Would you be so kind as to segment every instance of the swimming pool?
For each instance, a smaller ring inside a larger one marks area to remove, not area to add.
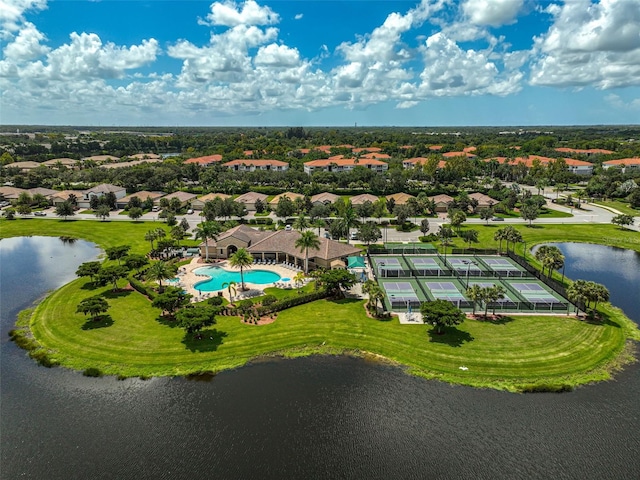
[[[222,284],[229,282],[236,282],[239,286],[241,282],[240,272],[229,271],[219,267],[204,267],[194,270],[195,274],[209,276],[210,279],[199,282],[194,285],[194,289],[204,292],[211,292],[223,289]],[[276,282],[281,279],[280,275],[272,271],[248,269],[244,271],[244,279],[245,283],[250,283],[263,285]]]

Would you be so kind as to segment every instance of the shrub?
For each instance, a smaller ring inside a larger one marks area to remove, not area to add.
[[[137,291],[143,295],[147,296],[150,300],[154,300],[158,294],[150,288],[149,288],[131,274],[128,278],[130,285]]]
[[[267,306],[271,305],[277,301],[277,299],[274,295],[268,294],[262,298],[262,302],[261,302],[263,306]]]
[[[222,305],[224,301],[223,297],[219,296],[215,296],[208,299],[208,304],[212,305],[213,306],[220,306]]]
[[[269,305],[263,305],[257,309],[257,313],[259,316],[263,316],[290,308],[296,306],[304,304],[327,297],[329,293],[323,289],[318,291],[305,294],[294,297],[290,297],[274,302]]]
[[[537,384],[530,384],[522,386],[521,391],[524,393],[560,393],[569,392],[573,391],[573,387],[569,385],[559,385]]]
[[[430,243],[438,241],[438,236],[435,234],[430,234],[428,235],[419,237],[419,241],[425,243]]]
[[[83,375],[89,377],[101,377],[103,374],[100,369],[93,367],[89,367],[91,368],[88,368],[83,371]]]

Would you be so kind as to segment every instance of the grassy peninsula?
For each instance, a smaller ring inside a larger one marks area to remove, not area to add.
[[[163,320],[145,297],[133,291],[111,293],[109,287],[92,288],[86,279],[77,279],[51,294],[32,313],[29,324],[34,337],[51,359],[63,366],[81,370],[94,368],[103,373],[124,376],[156,376],[214,372],[240,366],[257,357],[265,355],[297,356],[318,353],[368,355],[405,366],[410,373],[453,383],[518,391],[568,387],[610,378],[612,371],[632,358],[633,340],[640,340],[638,328],[617,309],[607,305],[603,310],[606,320],[602,323],[591,323],[564,316],[506,316],[496,323],[470,320],[443,335],[433,335],[426,325],[400,325],[397,320],[381,321],[367,317],[360,300],[322,300],[281,312],[274,324],[260,326],[244,324],[236,317],[218,317],[218,323],[204,331],[203,340],[194,340],[185,336],[184,331]],[[48,221],[1,221],[2,237],[41,234],[75,236],[93,241],[104,247],[128,242],[141,254],[148,246],[142,239],[150,224]],[[588,241],[640,250],[637,234],[606,225],[552,225],[535,228],[518,227],[530,244],[545,241]],[[110,304],[110,321],[95,324],[74,311],[80,300],[96,294],[105,294]],[[481,228],[481,247],[495,247],[492,227]]]

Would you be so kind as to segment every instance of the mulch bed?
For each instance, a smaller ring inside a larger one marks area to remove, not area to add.
[[[270,324],[275,322],[277,318],[277,314],[273,319],[271,316],[264,316],[259,319],[257,323],[258,324],[251,322],[246,322],[241,319],[241,322],[246,324],[249,325],[258,326]]]

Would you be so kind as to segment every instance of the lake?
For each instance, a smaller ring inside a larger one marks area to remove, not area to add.
[[[71,279],[78,264],[96,257],[95,247],[85,242],[65,244],[55,237],[0,240],[1,370],[1,478],[66,479],[282,479],[286,478],[359,479],[535,479],[627,479],[640,477],[640,367],[632,364],[610,382],[584,387],[570,393],[521,395],[442,384],[405,375],[400,369],[349,357],[322,357],[262,361],[200,381],[178,378],[140,379],[89,378],[61,368],[48,369],[38,366],[6,338],[17,312],[48,291]]]

